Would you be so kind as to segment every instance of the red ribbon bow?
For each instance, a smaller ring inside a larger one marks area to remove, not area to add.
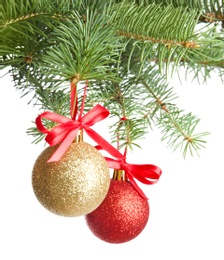
[[[58,148],[48,161],[49,162],[58,161],[62,156],[77,136],[79,130],[83,129],[86,133],[104,149],[109,152],[110,150],[114,154],[118,155],[118,151],[99,135],[93,130],[89,127],[104,119],[109,115],[109,111],[105,108],[98,104],[83,116],[82,116],[84,108],[84,103],[86,95],[87,83],[84,88],[84,93],[83,97],[79,116],[77,120],[76,119],[78,107],[77,104],[76,86],[71,82],[70,108],[71,119],[52,112],[45,112],[39,115],[36,119],[36,125],[39,131],[48,135],[44,138],[48,144],[52,146],[61,143]],[[42,122],[42,118],[50,120],[59,124],[50,130],[46,129]]]
[[[62,156],[74,140],[77,135],[79,130],[84,129],[87,134],[102,147],[106,150],[111,150],[111,145],[93,130],[90,127],[96,123],[104,119],[109,115],[109,111],[105,108],[98,104],[82,117],[81,117],[76,121],[71,119],[52,112],[45,112],[39,115],[36,119],[36,125],[39,131],[48,135],[44,138],[48,144],[52,146],[61,143],[59,147],[48,161],[49,162],[58,161]],[[51,130],[46,129],[41,120],[44,118],[60,124],[56,126]]]
[[[151,185],[157,183],[162,173],[162,170],[158,167],[154,165],[150,164],[145,164],[141,165],[135,164],[130,164],[126,162],[125,156],[124,156],[119,152],[120,154],[117,160],[115,160],[111,158],[105,157],[107,161],[108,165],[108,167],[117,170],[124,170],[126,175],[128,179],[132,185],[139,193],[143,198],[148,199],[144,193],[139,187],[136,182],[135,179],[145,184]]]

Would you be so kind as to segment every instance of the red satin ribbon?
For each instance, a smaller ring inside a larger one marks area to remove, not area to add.
[[[105,158],[107,161],[109,169],[110,168],[118,170],[124,170],[127,177],[130,182],[143,198],[148,199],[144,193],[139,187],[136,182],[135,179],[145,184],[151,185],[157,183],[162,173],[162,170],[158,167],[154,165],[150,164],[136,165],[138,164],[131,164],[127,163],[124,157],[122,159],[120,158],[116,160],[106,157]],[[120,154],[121,158],[122,154]]]
[[[90,127],[96,123],[104,119],[109,115],[109,111],[105,108],[98,104],[82,117],[80,116],[77,121],[71,119],[52,112],[45,112],[39,115],[36,119],[36,125],[39,131],[47,135],[45,139],[48,144],[52,146],[61,143],[58,148],[48,161],[49,162],[58,161],[62,156],[77,136],[79,130],[83,129],[89,136],[105,150],[109,152],[116,153],[119,157],[118,151],[113,147],[105,140],[93,130]],[[46,129],[42,122],[42,118],[53,121],[60,124],[50,130]]]
[[[139,193],[143,198],[148,199],[144,193],[137,184],[135,180],[135,179],[145,184],[151,185],[157,183],[162,173],[162,170],[158,167],[154,165],[150,164],[144,164],[140,165],[136,164],[131,164],[126,162],[126,149],[123,156],[119,151],[115,149],[116,153],[115,155],[114,150],[109,151],[109,152],[112,156],[116,158],[117,159],[113,159],[108,157],[103,157],[106,159],[109,168],[117,170],[124,170],[126,176],[132,185]],[[103,149],[102,147],[98,146],[95,147],[99,150]]]

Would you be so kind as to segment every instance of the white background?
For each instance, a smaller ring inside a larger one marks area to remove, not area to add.
[[[129,162],[136,163],[150,163],[159,166],[164,171],[160,180],[155,186],[141,186],[148,197],[151,211],[149,221],[145,229],[135,240],[122,244],[111,244],[101,241],[92,234],[88,228],[83,217],[67,218],[54,215],[41,206],[34,196],[31,184],[32,167],[37,157],[44,148],[44,142],[37,145],[32,144],[33,139],[25,133],[37,115],[37,109],[27,104],[29,98],[20,98],[19,92],[15,90],[9,76],[0,79],[0,116],[1,124],[0,129],[1,143],[0,196],[0,260],[36,260],[109,259],[172,260],[196,260],[200,259],[219,260],[224,260],[224,221],[223,140],[224,136],[223,110],[224,86],[218,78],[215,73],[206,85],[200,85],[195,81],[182,84],[177,80],[173,80],[176,92],[179,96],[177,102],[179,107],[198,116],[201,120],[198,131],[208,131],[212,133],[206,138],[208,142],[205,149],[200,152],[200,156],[189,157],[184,160],[180,152],[173,153],[170,149],[166,147],[166,143],[160,141],[161,136],[156,129],[141,143],[143,150],[137,149],[128,155]],[[107,121],[98,124],[98,133],[105,134],[102,130]]]

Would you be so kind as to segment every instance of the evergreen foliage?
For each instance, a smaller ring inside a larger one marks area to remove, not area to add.
[[[157,127],[161,130],[162,137],[173,150],[181,149],[185,157],[189,151],[193,155],[205,144],[204,136],[209,133],[197,133],[197,126],[200,120],[195,116],[178,108],[174,103],[177,97],[169,83],[169,78],[172,73],[178,73],[182,67],[187,73],[193,71],[197,80],[202,79],[206,81],[212,71],[216,68],[222,80],[224,63],[224,39],[223,35],[224,19],[224,2],[220,0],[197,0],[193,1],[175,0],[139,0],[133,1],[123,0],[103,0],[99,1],[89,0],[50,0],[46,1],[24,0],[0,0],[0,65],[1,69],[8,67],[14,81],[15,88],[20,91],[22,96],[32,92],[31,104],[39,107],[41,112],[49,110],[69,117],[70,82],[74,82],[78,86],[77,93],[81,100],[83,84],[88,80],[89,87],[85,105],[86,110],[90,108],[97,103],[104,105],[115,119],[111,127],[111,140],[119,144],[119,148],[130,146],[138,146],[138,140],[146,135],[150,128]],[[44,137],[32,126],[27,132],[35,137],[34,142],[38,142]]]

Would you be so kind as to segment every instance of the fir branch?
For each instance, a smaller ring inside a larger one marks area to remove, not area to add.
[[[198,11],[203,13],[202,17],[200,18],[205,19],[206,19],[206,15],[208,19],[212,19],[214,21],[215,19],[218,20],[222,21],[223,17],[222,12],[223,14],[223,9],[224,5],[222,0],[196,0],[192,1],[174,0],[136,0],[135,2],[140,5],[142,4],[146,6],[153,3],[158,4],[165,5],[163,6],[172,5],[175,7],[184,7],[190,9],[198,10]],[[209,14],[213,14],[211,13],[215,14],[215,17],[209,17]],[[128,1],[131,2],[133,1]],[[210,21],[205,21],[208,22]]]
[[[61,15],[57,14],[51,14],[46,12],[43,12],[39,13],[32,13],[25,16],[22,16],[15,19],[5,21],[5,23],[1,25],[1,29],[4,30],[6,30],[8,26],[15,24],[19,22],[27,20],[32,18],[36,18],[40,16],[45,17],[47,16],[49,18],[54,18],[52,19],[58,18],[62,19],[63,17]]]
[[[196,134],[193,133],[196,127],[200,121],[197,117],[192,115],[191,113],[185,114],[178,110],[173,110],[173,112],[171,108],[165,110],[166,112],[158,118],[157,124],[162,130],[163,135],[162,140],[167,140],[168,147],[173,148],[174,151],[179,148],[183,153],[184,159],[189,151],[192,156],[193,156],[195,152],[199,155],[199,150],[206,147],[203,145],[207,142],[201,138],[209,134],[208,132],[204,132]]]
[[[0,27],[0,31],[5,31],[14,30],[19,26],[23,26],[24,23],[26,27],[30,25],[27,22],[27,20],[32,20],[36,18],[37,19],[41,20],[46,16],[49,18],[57,18],[61,17],[61,16],[58,10],[62,13],[63,8],[57,10],[56,8],[58,5],[58,1],[50,2],[42,1],[42,0],[37,2],[37,1],[30,0],[32,1],[23,0],[25,1],[18,1],[8,0],[7,3],[2,4],[2,13]],[[67,6],[68,2],[69,1],[65,1],[65,5],[63,6]]]
[[[41,113],[46,111],[50,111],[64,116],[69,116],[70,110],[70,96],[68,91],[62,90],[57,90],[53,91],[50,89],[44,89],[40,86],[35,92],[35,104],[34,102],[35,107],[39,107],[40,114]],[[33,143],[37,144],[38,143],[44,139],[45,135],[39,131],[35,125],[27,129],[26,133],[34,138]],[[52,129],[56,124],[55,122],[44,120],[44,124],[47,129]],[[35,121],[31,123],[35,124]]]
[[[161,71],[164,66],[164,60],[166,60],[166,68],[168,69],[171,60],[175,60],[175,67],[179,64],[180,60],[184,57],[189,50],[196,49],[200,47],[195,40],[194,31],[197,21],[195,18],[197,14],[194,10],[189,11],[183,8],[175,8],[171,5],[164,7],[160,5],[151,4],[146,7],[141,5],[139,6],[131,4],[127,5],[121,4],[121,6],[115,10],[112,16],[111,21],[117,29],[117,33],[129,39],[130,37],[133,41],[133,50],[137,45],[141,52],[142,62],[148,59],[153,60],[156,56],[159,60],[159,64]]]
[[[80,7],[85,1],[80,0],[78,4],[74,2],[75,1],[65,0],[62,2],[58,0],[50,1],[38,0],[40,1],[30,0],[24,0],[20,1],[10,0],[1,0],[2,2],[2,13],[1,17],[3,21],[7,24],[17,22],[31,18],[31,17],[40,15],[45,14],[49,15],[47,14],[55,15],[55,17],[61,17],[61,15],[66,14],[67,14],[69,10],[74,9],[80,9]]]
[[[197,10],[198,15],[199,13],[201,14],[199,17],[199,22],[208,23],[220,22],[223,23],[224,21],[224,16],[223,11],[224,5],[222,0],[196,0],[192,1],[172,0],[137,0],[136,2],[137,4],[141,4],[148,5],[153,3],[157,4],[161,4],[165,6],[170,5],[170,4],[177,8],[178,7],[184,7],[189,9],[190,10]]]
[[[195,134],[195,129],[198,124],[200,120],[195,116],[190,113],[186,114],[181,110],[180,110],[173,104],[165,102],[167,96],[163,99],[164,94],[162,90],[154,89],[144,81],[142,82],[154,100],[155,108],[153,115],[155,119],[157,126],[161,129],[162,137],[162,141],[167,141],[168,147],[172,148],[175,152],[179,147],[183,153],[184,159],[189,151],[192,157],[196,151],[197,155],[199,150],[204,147],[205,142],[202,138],[210,133],[204,132]],[[173,92],[169,91],[169,95]]]
[[[196,23],[196,19],[195,18],[197,14],[195,11],[187,11],[187,9],[181,8],[175,8],[170,5],[163,8],[159,5],[151,4],[146,7],[141,5],[142,6],[130,5],[121,5],[121,7],[116,9],[110,21],[115,24],[119,33],[129,38],[133,36],[137,40],[141,39],[142,40],[150,41],[166,45],[172,44],[181,45],[185,47],[195,47],[195,44],[189,44],[189,41],[193,34]]]
[[[36,100],[37,100],[35,105],[40,107],[40,110],[45,111],[43,110],[47,110],[64,116],[69,116],[70,110],[70,92],[67,90],[58,90],[44,89],[40,87],[36,91],[36,96],[35,94]]]
[[[203,147],[206,142],[202,138],[209,133],[195,133],[195,130],[200,120],[195,116],[190,113],[186,114],[181,110],[178,109],[173,102],[177,97],[173,89],[169,87],[164,77],[159,74],[156,66],[148,65],[147,67],[141,75],[136,75],[130,74],[126,71],[127,75],[123,72],[124,79],[118,84],[113,84],[110,82],[97,85],[94,84],[90,92],[89,99],[96,102],[103,101],[103,105],[107,107],[111,113],[112,116],[118,118],[111,126],[112,142],[118,142],[121,147],[134,144],[138,146],[136,141],[143,137],[147,132],[149,127],[152,127],[153,122],[161,129],[162,137],[162,141],[167,141],[169,147],[173,149],[174,151],[179,148],[183,151],[183,156],[186,157],[188,152],[192,155]]]
[[[149,122],[147,117],[143,117],[146,113],[147,109],[143,100],[145,95],[142,88],[136,88],[133,84],[133,76],[129,77],[125,77],[121,82],[117,83],[109,81],[106,81],[94,83],[92,82],[89,87],[90,87],[87,97],[87,104],[101,103],[104,106],[110,111],[111,117],[113,122],[110,127],[111,137],[113,143],[117,143],[119,149],[129,146],[131,148],[134,146],[138,146],[137,141],[144,136],[151,122]]]
[[[38,1],[33,0],[29,1],[29,0],[18,1],[10,0],[9,1],[1,0],[5,3],[1,7],[1,11],[0,32],[3,34],[0,40],[0,44],[17,48],[23,45],[22,43],[24,42],[23,37],[32,39],[34,33],[44,36],[42,28],[52,28],[56,25],[59,20],[70,19],[69,14],[72,9],[80,9],[80,7],[84,1],[79,1],[77,4],[73,1],[66,0],[62,2],[57,0],[55,1],[49,1],[47,2],[42,0]]]
[[[125,146],[126,148],[128,147],[132,148],[133,145],[138,146],[134,141],[138,140],[144,136],[146,129],[147,125],[145,121],[146,121],[144,117],[140,117],[142,112],[139,111],[144,107],[139,102],[141,99],[136,91],[134,92],[130,86],[130,82],[128,80],[127,82],[123,81],[122,83],[116,85],[116,87],[114,90],[114,95],[113,104],[111,109],[113,114],[118,116],[118,121],[111,127],[113,135],[112,136],[112,140],[116,140],[118,144],[118,148],[120,149]]]
[[[151,66],[151,62],[156,62],[161,72],[165,68],[185,66],[186,70],[193,69],[201,73],[203,66],[207,69],[214,67],[223,69],[223,51],[224,47],[223,32],[208,28],[195,32],[196,25],[204,19],[204,15],[215,13],[208,22],[211,23],[214,19],[222,21],[223,7],[217,0],[201,1],[164,0],[158,1],[124,1],[112,0],[96,1],[92,0],[74,1],[66,0],[44,1],[24,0],[20,1],[4,0],[4,4],[2,9],[0,26],[2,30],[0,45],[1,67],[10,66],[16,88],[21,90],[24,94],[32,91],[35,103],[42,110],[46,109],[65,115],[69,113],[69,94],[68,82],[72,81],[76,83],[89,79],[90,83],[91,94],[87,95],[86,110],[96,102],[101,103],[107,107],[116,121],[112,126],[112,140],[118,142],[120,147],[138,145],[136,141],[143,137],[154,121],[162,131],[162,140],[168,141],[168,146],[175,150],[181,148],[185,157],[188,151],[193,154],[202,148],[205,142],[202,137],[208,133],[194,134],[200,120],[190,113],[186,114],[172,103],[176,96],[158,70]],[[38,133],[36,128],[30,128],[27,133],[35,136],[35,143],[44,137]],[[47,125],[50,129],[54,125]]]
[[[208,27],[201,28],[196,31],[200,15],[200,11],[182,7],[175,7],[172,5],[162,5],[161,0],[159,4],[138,5],[128,4],[120,4],[112,16],[112,20],[118,28],[118,34],[130,39],[128,44],[133,46],[129,53],[128,66],[136,59],[142,64],[139,68],[139,74],[144,66],[144,62],[156,61],[161,71],[167,75],[169,73],[168,69],[172,66],[172,73],[180,66],[189,63],[189,66],[197,64],[200,69],[202,65],[213,68],[211,66],[223,68],[223,32],[211,33],[212,29]],[[132,54],[138,52],[139,56],[132,60]],[[214,27],[218,28],[217,23]]]
[[[191,41],[187,42],[181,42],[163,39],[154,38],[149,36],[145,36],[131,33],[127,33],[123,31],[118,31],[117,34],[121,36],[126,36],[124,37],[129,38],[137,40],[149,41],[153,43],[154,44],[161,44],[165,45],[168,49],[172,46],[176,45],[177,46],[181,46],[185,48],[197,48],[200,46],[195,42]]]
[[[66,21],[54,30],[53,36],[56,43],[54,46],[47,49],[47,53],[44,58],[45,65],[49,68],[51,74],[56,74],[64,80],[70,80],[78,76],[79,80],[91,80],[110,79],[117,80],[116,67],[118,65],[120,53],[124,46],[120,43],[120,38],[115,35],[114,29],[107,25],[106,17],[97,15],[97,13],[88,9],[87,8],[84,17],[77,12],[73,11],[73,20]]]

